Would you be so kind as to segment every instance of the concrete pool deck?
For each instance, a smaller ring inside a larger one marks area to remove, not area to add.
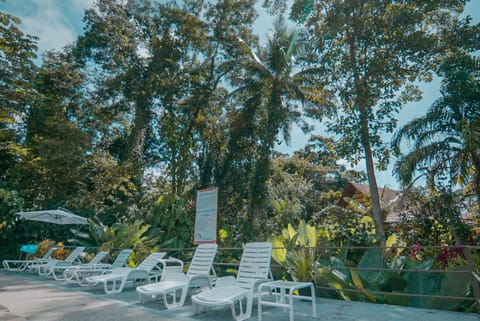
[[[0,321],[89,321],[93,320],[112,321],[140,320],[145,321],[216,321],[233,320],[230,310],[226,309],[195,315],[189,301],[184,307],[174,310],[166,310],[157,303],[152,303],[145,305],[139,303],[134,288],[126,288],[123,293],[112,295],[105,295],[103,291],[70,285],[28,273],[17,273],[0,270]],[[321,298],[317,298],[317,317],[313,318],[311,314],[310,303],[300,301],[295,303],[295,321],[302,321],[320,320],[325,321],[453,321],[480,321],[480,315],[473,313],[463,313],[356,302],[351,302]],[[262,320],[283,321],[289,321],[289,316],[280,308],[263,308]],[[257,321],[258,317],[255,303],[251,321]]]

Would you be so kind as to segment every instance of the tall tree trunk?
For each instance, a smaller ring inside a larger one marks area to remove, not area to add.
[[[371,149],[367,141],[362,143],[365,151],[365,158],[367,173],[367,178],[368,178],[370,194],[371,198],[372,214],[375,221],[376,225],[377,236],[383,246],[385,242],[385,235],[383,217],[381,208],[380,203],[380,199],[375,175],[374,170],[373,157]]]
[[[476,195],[477,209],[479,212],[480,210],[480,157],[477,153],[473,152],[472,155],[473,163],[475,171],[474,175],[474,183],[473,181],[474,186],[474,190]]]
[[[362,146],[364,150],[367,175],[369,186],[372,210],[372,215],[376,224],[376,231],[378,240],[379,240],[383,246],[385,243],[385,234],[378,190],[374,169],[374,162],[369,137],[368,108],[366,98],[368,95],[359,73],[356,57],[355,36],[351,35],[349,44],[350,48],[350,61],[354,72],[355,82],[355,90],[356,94],[355,101],[355,106],[360,114],[360,137]]]
[[[137,100],[135,110],[135,115],[134,124],[128,140],[128,158],[132,163],[135,177],[134,178],[135,182],[140,185],[142,181],[144,163],[143,158],[145,147],[146,132],[150,116],[149,113],[149,102],[147,98],[142,95]]]
[[[372,215],[376,224],[377,239],[381,242],[383,246],[385,243],[385,233],[383,223],[383,217],[381,209],[380,200],[374,169],[374,164],[372,152],[369,140],[368,120],[366,107],[360,102],[359,111],[360,109],[361,135],[361,143],[364,149],[367,175],[369,186],[371,202],[372,211]]]

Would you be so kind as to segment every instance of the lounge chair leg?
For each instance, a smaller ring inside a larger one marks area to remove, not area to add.
[[[199,314],[201,313],[200,308],[201,307],[197,304],[193,302],[192,303],[192,309],[194,313],[195,314]]]
[[[187,289],[183,288],[175,288],[177,289],[173,289],[170,291],[165,291],[163,294],[164,303],[168,310],[169,309],[173,309],[184,305],[184,304],[188,290],[188,287]],[[171,301],[168,300],[168,297],[171,297]]]
[[[192,301],[192,306],[194,314],[198,314],[205,313],[209,310],[207,306],[197,304],[193,302]]]
[[[107,280],[104,284],[104,289],[106,294],[112,294],[121,293],[123,289],[126,282],[126,279],[120,279],[122,280],[114,279],[112,280]],[[109,283],[111,283],[111,287],[108,286]]]
[[[238,301],[231,303],[231,309],[233,317],[236,321],[242,321],[250,318],[252,313],[252,308],[253,298],[248,297],[244,296],[245,297],[241,297]],[[235,302],[238,302],[238,315],[235,306]],[[245,302],[245,308],[244,305],[244,300]]]

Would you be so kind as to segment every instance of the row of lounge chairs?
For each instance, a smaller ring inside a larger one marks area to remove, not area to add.
[[[30,269],[35,268],[38,272],[39,275],[46,276],[52,275],[53,271],[57,268],[65,267],[67,266],[71,266],[81,259],[80,258],[86,247],[76,247],[64,260],[50,259],[49,258],[46,262],[42,262],[38,264],[33,265]]]
[[[81,286],[88,286],[88,282],[86,280],[87,277],[93,275],[102,274],[108,271],[123,267],[125,266],[128,259],[132,252],[132,249],[124,249],[120,251],[116,258],[111,264],[103,263],[92,263],[93,259],[88,264],[71,266],[64,269],[63,274],[64,281],[68,283],[76,283]]]
[[[191,296],[192,305],[194,313],[203,313],[215,307],[229,306],[232,312],[233,318],[238,321],[247,319],[251,316],[253,301],[256,291],[261,283],[270,280],[270,265],[272,249],[271,243],[265,242],[250,242],[245,246],[236,277],[229,276],[216,278],[213,264],[217,250],[217,244],[201,244],[197,248],[186,273],[183,272],[184,262],[175,258],[166,258],[166,252],[152,253],[135,268],[125,267],[128,258],[132,250],[127,249],[122,250],[112,264],[105,264],[100,262],[108,253],[100,252],[88,264],[74,264],[84,250],[83,246],[76,248],[64,261],[60,261],[45,257],[34,262],[17,260],[3,261],[4,268],[13,271],[31,270],[36,272],[40,275],[48,276],[70,283],[74,282],[82,286],[94,286],[101,285],[106,294],[121,293],[128,282],[136,283],[141,282],[145,284],[136,287],[136,291],[141,304],[152,300],[162,300],[166,308],[173,309],[184,305],[187,296],[194,288],[197,293]]]
[[[46,262],[50,260],[53,253],[57,248],[55,247],[51,247],[45,253],[43,257],[41,258],[35,258],[31,260],[3,260],[2,263],[4,269],[11,271],[24,271],[29,269],[29,267],[35,264]]]

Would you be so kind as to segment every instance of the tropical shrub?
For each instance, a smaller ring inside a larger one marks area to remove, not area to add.
[[[359,209],[353,209],[336,206],[330,206],[315,214],[312,223],[320,229],[322,237],[329,241],[331,245],[332,243],[340,247],[353,245],[364,246],[373,245],[376,241],[375,225],[372,217],[366,214],[366,212]]]
[[[390,249],[384,250],[379,247],[370,247],[363,254],[357,265],[351,267],[346,260],[346,253],[340,253],[327,259],[320,259],[315,281],[317,285],[322,288],[321,295],[349,300],[355,300],[415,307],[442,309],[460,311],[474,311],[475,303],[466,297],[472,297],[471,280],[466,263],[455,247],[432,248],[424,248],[418,243],[414,244],[408,253],[400,250],[403,245],[394,236],[387,239],[387,245]],[[466,299],[444,299],[440,296],[454,296]],[[436,296],[434,297],[424,297],[415,295]],[[443,271],[437,270],[443,266]],[[399,247],[395,248],[395,242]]]
[[[39,242],[37,251],[35,255],[37,256],[35,257],[43,257],[46,253],[51,247],[55,246],[56,243],[54,241],[47,239],[46,239]]]
[[[76,232],[77,239],[77,243],[85,245],[99,247],[99,250],[107,250],[111,256],[115,257],[117,253],[123,249],[132,249],[134,253],[131,258],[130,265],[134,265],[140,262],[152,252],[157,251],[160,235],[158,229],[151,228],[148,224],[138,221],[132,224],[128,224],[116,223],[110,226],[106,226],[100,222],[89,220],[88,231],[84,233]]]
[[[193,204],[183,197],[172,193],[160,196],[157,200],[151,215],[146,218],[147,223],[159,230],[160,236],[160,247],[165,248],[184,248],[190,246],[193,242],[192,238],[195,220],[194,213],[194,208]]]
[[[16,227],[16,222],[19,218],[13,214],[22,208],[23,204],[23,200],[18,193],[18,192],[0,188],[0,256],[5,258],[12,257],[17,254],[19,247],[27,236],[22,233],[18,233],[18,229]]]
[[[273,249],[272,255],[273,259],[285,269],[291,279],[295,281],[311,281],[315,279],[316,265],[316,249],[318,236],[316,228],[304,222],[304,220],[300,220],[296,231],[290,223],[287,228],[283,229],[281,235],[273,235],[267,239],[272,243]]]
[[[0,188],[0,260],[4,258],[13,258],[19,255],[19,251],[22,245],[29,244],[36,244],[46,239],[55,239],[59,241],[66,240],[70,232],[69,227],[41,222],[28,221],[21,219],[15,213],[24,209],[24,200],[17,191]]]
[[[277,271],[276,278],[291,279],[297,281],[312,281],[316,284],[318,296],[342,299],[418,307],[465,311],[474,309],[474,302],[467,299],[443,299],[439,296],[454,296],[466,298],[472,296],[471,281],[465,259],[458,247],[424,247],[418,242],[412,245],[409,250],[404,241],[396,234],[390,235],[386,241],[386,249],[376,246],[356,247],[353,255],[348,247],[338,247],[332,243],[325,243],[325,232],[301,220],[296,229],[290,224],[278,235],[272,235],[269,239],[274,248],[272,258],[282,267],[282,271]],[[435,297],[421,297],[414,295],[426,295]],[[480,260],[476,257],[478,265]]]

